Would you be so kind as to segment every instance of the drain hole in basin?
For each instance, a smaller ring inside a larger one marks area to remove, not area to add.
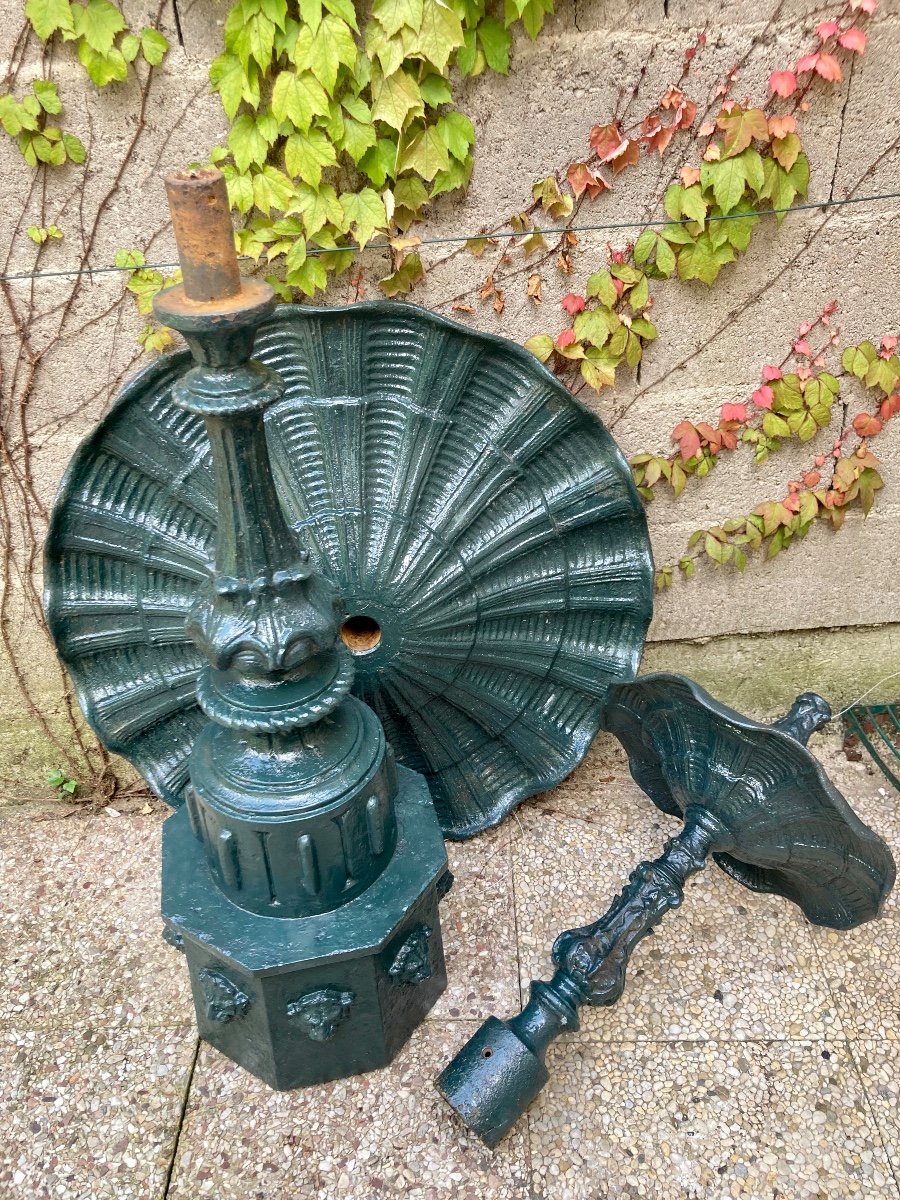
[[[342,640],[352,653],[359,655],[368,653],[375,649],[380,642],[382,634],[381,627],[374,618],[361,614],[348,617],[342,624],[340,632]]]

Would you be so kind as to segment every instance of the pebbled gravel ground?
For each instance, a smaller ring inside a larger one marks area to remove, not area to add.
[[[619,747],[602,736],[581,768],[559,788],[526,804],[500,829],[449,850],[457,883],[442,907],[451,984],[428,1020],[387,1070],[300,1092],[274,1093],[196,1039],[184,961],[160,937],[158,878],[162,811],[60,817],[58,807],[0,807],[0,1112],[0,1199],[29,1200],[197,1200],[343,1200],[406,1196],[419,1200],[619,1200],[726,1200],[900,1200],[900,897],[892,895],[881,920],[845,935],[811,927],[786,901],[749,894],[713,866],[689,884],[685,902],[635,954],[625,995],[616,1009],[585,1011],[581,1031],[551,1049],[551,1083],[509,1139],[492,1155],[455,1123],[433,1089],[432,1078],[486,1015],[517,1012],[530,978],[548,976],[550,944],[557,931],[599,916],[640,858],[655,857],[673,826],[632,783]],[[873,766],[846,762],[834,735],[811,744],[857,812],[900,852],[900,797]]]

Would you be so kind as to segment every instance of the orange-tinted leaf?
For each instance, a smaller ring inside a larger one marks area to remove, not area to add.
[[[873,437],[882,431],[882,422],[879,417],[869,413],[859,413],[852,422],[854,431],[861,437]]]
[[[563,299],[561,303],[564,310],[571,316],[573,316],[581,312],[585,309],[586,302],[584,297],[575,293],[569,292]]]
[[[795,91],[797,87],[797,78],[793,71],[779,71],[771,74],[769,78],[769,86],[772,92],[777,95],[785,98],[790,97]]]

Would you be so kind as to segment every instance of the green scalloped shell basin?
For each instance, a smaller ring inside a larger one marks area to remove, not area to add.
[[[287,394],[265,417],[279,500],[316,564],[342,591],[349,616],[343,634],[356,658],[355,693],[377,711],[400,762],[426,775],[445,834],[464,838],[501,820],[519,801],[558,782],[578,764],[595,735],[608,685],[636,674],[652,606],[652,566],[644,512],[626,464],[605,427],[524,349],[403,304],[374,303],[343,309],[281,308],[261,327],[254,356],[280,372]],[[184,632],[185,619],[214,553],[216,514],[209,448],[202,422],[173,404],[171,386],[191,363],[186,352],[163,357],[133,378],[71,463],[56,505],[46,551],[46,604],[50,626],[89,721],[107,746],[130,760],[165,801],[180,804],[191,746],[204,720],[194,698],[201,657]]]

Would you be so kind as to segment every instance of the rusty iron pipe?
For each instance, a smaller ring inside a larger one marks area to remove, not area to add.
[[[188,300],[203,303],[228,300],[241,292],[241,279],[235,247],[225,179],[221,172],[212,168],[190,168],[175,172],[164,179],[183,279],[184,294]]]

